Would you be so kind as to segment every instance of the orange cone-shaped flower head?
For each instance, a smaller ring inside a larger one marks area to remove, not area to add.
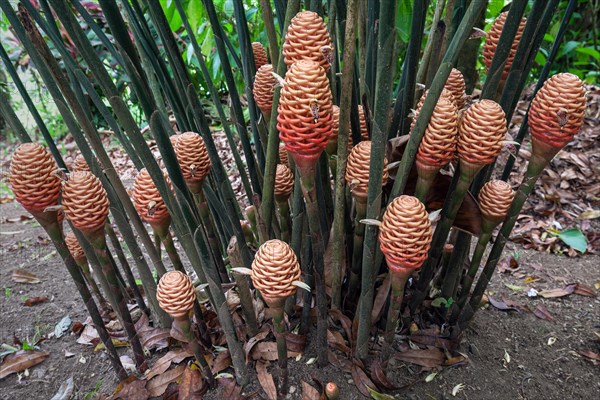
[[[333,50],[331,40],[325,24],[323,20],[317,13],[310,11],[304,11],[297,14],[291,21],[286,34],[283,46],[283,54],[285,63],[289,66],[300,60],[311,60],[316,62],[326,71],[328,71],[333,60]]]
[[[72,223],[74,227],[86,234],[97,232],[104,232],[104,225],[106,222],[109,211],[109,203],[106,192],[98,178],[88,171],[72,172],[68,180],[62,184],[62,203],[64,212],[67,219]]]
[[[289,167],[288,153],[286,149],[284,144],[281,144],[279,147],[278,151],[279,157],[279,164],[283,164]]]
[[[274,195],[278,201],[286,201],[292,193],[294,185],[294,176],[290,168],[283,164],[278,164],[276,168],[276,173],[274,185]]]
[[[186,132],[179,135],[175,146],[175,150],[180,167],[184,178],[190,189],[193,193],[197,193],[201,190],[201,186],[204,180],[210,171],[211,165],[210,159],[204,142],[201,136],[194,132]]]
[[[493,23],[488,33],[487,33],[483,51],[484,62],[486,66],[486,71],[489,71],[492,61],[494,55],[500,39],[501,34],[505,24],[508,12],[502,12]],[[515,35],[502,75],[502,80],[506,80],[511,67],[526,24],[526,18],[522,18],[520,22],[519,27]]]
[[[65,242],[70,253],[78,265],[79,264],[86,263],[87,259],[83,250],[79,242],[74,233],[70,232],[65,235]]]
[[[461,72],[457,69],[453,68],[447,80],[444,88],[449,91],[452,99],[456,105],[459,110],[463,108],[465,101],[466,97],[465,88],[465,83],[464,78]]]
[[[451,161],[454,157],[458,136],[458,112],[455,103],[445,97],[441,97],[437,103],[418,149],[416,160],[418,166],[437,169],[441,168]]]
[[[252,264],[252,271],[251,276],[253,284],[260,292],[267,303],[277,301],[288,297],[296,292],[296,286],[292,283],[299,280],[301,275],[300,267],[296,256],[291,247],[286,243],[280,240],[274,239],[266,242],[259,247]]]
[[[575,75],[568,73],[560,73],[549,78],[535,96],[529,111],[529,127],[534,143],[534,148],[541,143],[560,149],[573,139],[574,135],[578,133],[583,125],[586,105],[585,90],[582,81]]]
[[[262,66],[268,63],[267,53],[262,43],[258,42],[252,42],[251,46],[252,46],[253,53],[255,64],[255,66],[257,70]]]
[[[256,72],[253,90],[253,96],[256,103],[260,110],[265,114],[270,116],[271,114],[275,86],[277,81],[273,73],[273,68],[271,64],[264,64]]]
[[[136,177],[133,188],[132,197],[135,208],[142,219],[150,224],[153,228],[160,229],[168,229],[171,219],[170,215],[165,203],[147,170],[143,168]]]
[[[192,308],[196,299],[196,294],[194,286],[189,276],[182,272],[178,271],[170,271],[163,275],[159,281],[156,294],[157,299],[160,307],[174,318],[180,318],[185,317]]]
[[[11,189],[17,201],[27,210],[32,213],[41,213],[48,207],[57,205],[60,192],[61,181],[56,173],[58,168],[50,153],[41,145],[34,143],[25,143],[18,146],[11,157],[9,183]]]
[[[331,94],[327,77],[324,70],[314,61],[302,60],[293,64],[286,74],[285,83],[281,91],[281,96],[278,111],[278,122],[277,127],[280,133],[280,138],[285,144],[286,148],[291,154],[298,167],[314,164],[326,146],[332,134],[332,105]]]
[[[504,111],[499,104],[491,100],[481,100],[468,108],[464,113],[459,125],[458,153],[461,163],[461,167],[465,172],[469,169],[475,172],[483,166],[492,162],[498,155],[502,148],[502,142],[505,140],[507,132],[507,125]]]
[[[353,147],[348,157],[345,179],[351,190],[353,197],[358,201],[366,202],[368,193],[368,189],[370,165],[371,149],[372,141],[362,141]],[[382,180],[382,185],[386,184],[388,178],[387,163],[387,159],[384,158],[384,166]]]
[[[427,257],[432,238],[432,231],[429,217],[424,205],[416,197],[401,195],[393,200],[388,206],[384,214],[382,223],[379,230],[380,249],[385,256],[389,269],[404,271],[420,268]]]
[[[82,154],[78,154],[71,165],[71,171],[73,172],[82,171],[86,171],[90,172],[90,169],[85,159]]]
[[[494,226],[501,222],[505,218],[507,213],[514,198],[515,193],[511,187],[507,182],[500,180],[490,180],[481,188],[479,195],[479,200],[482,216],[483,218],[488,220]]]

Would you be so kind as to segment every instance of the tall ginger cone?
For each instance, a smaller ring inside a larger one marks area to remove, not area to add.
[[[263,43],[257,42],[253,42],[251,43],[255,65],[256,70],[257,70],[263,66],[263,65],[268,64],[268,59],[266,50],[262,44]]]
[[[216,235],[216,230],[210,215],[210,211],[207,203],[205,199],[202,187],[205,179],[209,175],[211,167],[211,163],[207,148],[202,138],[198,133],[192,132],[186,132],[179,135],[174,148],[182,173],[188,187],[194,196],[195,203],[198,208],[202,222],[205,227],[210,247],[214,254],[218,269],[223,282],[229,282],[229,280],[222,256],[220,244]]]
[[[156,294],[159,305],[162,309],[174,318],[174,322],[171,328],[171,336],[183,342],[188,343],[197,360],[201,367],[203,378],[207,380],[210,388],[215,388],[215,383],[213,374],[204,357],[201,346],[194,334],[189,317],[189,313],[194,307],[197,302],[195,288],[189,276],[180,271],[170,271],[163,275],[159,281]]]
[[[461,110],[464,106],[466,98],[466,91],[465,81],[463,75],[458,69],[454,68],[451,71],[444,87],[448,91],[458,110]]]
[[[155,234],[161,238],[161,239],[168,234],[171,221],[171,217],[165,203],[147,170],[144,167],[138,174],[135,179],[132,194],[133,203],[142,220],[150,224]]]
[[[320,218],[321,211],[317,203],[316,176],[316,165],[319,157],[326,146],[332,133],[332,103],[329,82],[325,71],[316,61],[301,60],[294,63],[287,72],[281,93],[277,127],[280,133],[280,137],[294,161],[298,171],[307,209],[313,254],[313,265],[315,281],[317,312],[317,332],[316,337],[317,351],[322,354],[326,354],[327,344],[327,301],[324,276],[324,247],[321,235]],[[320,367],[324,367],[328,361],[324,356],[318,360]]]
[[[496,18],[487,34],[483,49],[483,56],[486,67],[486,72],[488,72],[490,67],[504,27],[508,15],[508,11],[502,13]],[[502,73],[501,81],[504,82],[508,76],[519,44],[521,40],[526,23],[526,18],[522,18],[516,33],[508,56]]]
[[[36,143],[24,143],[17,147],[11,158],[9,173],[9,184],[17,202],[21,205],[38,220],[43,227],[54,223],[58,224],[59,213],[57,208],[61,182],[57,174],[58,167],[49,152],[43,147]]]
[[[266,64],[258,68],[255,77],[253,89],[253,96],[256,103],[266,120],[270,119],[272,108],[275,84],[277,84],[277,80],[273,74],[274,70],[272,64]]]
[[[294,188],[294,175],[288,166],[284,164],[277,164],[276,169],[274,188],[274,194],[280,216],[281,236],[283,241],[289,244],[290,242],[290,233],[291,225],[290,212],[288,200]]]
[[[99,334],[100,338],[105,345],[111,364],[119,379],[125,379],[127,375],[105,326],[100,313],[85,283],[85,279],[69,251],[63,235],[61,218],[64,218],[64,212],[57,207],[61,189],[61,181],[56,173],[57,165],[48,151],[38,143],[24,143],[17,147],[11,158],[9,170],[9,184],[16,200],[29,212],[33,215],[47,233],[51,239],[75,283],[77,288]]]
[[[251,278],[254,285],[259,291],[272,312],[278,351],[278,362],[281,378],[279,388],[279,394],[282,398],[287,394],[288,386],[286,331],[284,319],[284,305],[287,298],[295,294],[297,288],[295,282],[300,280],[301,272],[297,258],[291,247],[283,241],[275,239],[263,243],[259,248],[252,263]]]
[[[100,304],[107,304],[106,300],[101,293],[99,288],[96,283],[92,275],[88,262],[87,258],[78,240],[73,232],[69,232],[69,233],[65,235],[65,242],[68,249],[73,258],[79,267],[80,267],[87,282],[96,296]]]
[[[446,97],[441,97],[435,107],[418,149],[416,157],[416,164],[418,177],[415,195],[420,201],[424,201],[440,169],[447,165],[454,158],[456,149],[458,130],[458,112],[455,103]]]
[[[85,159],[82,154],[78,154],[75,158],[71,166],[71,170],[72,172],[85,171],[90,171],[90,169]]]
[[[353,301],[357,299],[356,295],[358,295],[361,272],[365,224],[360,222],[366,217],[371,151],[372,141],[362,141],[353,147],[348,156],[345,179],[355,203],[356,214],[354,231],[352,264],[349,285],[349,291],[350,295],[348,299]],[[382,186],[386,185],[388,178],[387,161],[384,157],[384,163],[382,181]]]
[[[516,193],[507,182],[500,180],[490,180],[480,190],[478,198],[481,211],[482,223],[481,233],[476,247],[472,256],[470,266],[462,281],[460,296],[453,311],[451,320],[454,323],[460,311],[466,302],[475,277],[478,271],[485,250],[492,236],[493,231],[505,218]]]
[[[385,257],[391,276],[391,296],[385,336],[386,347],[382,353],[384,359],[389,358],[397,325],[404,293],[405,284],[414,271],[420,268],[427,257],[432,238],[432,229],[428,214],[424,206],[416,197],[401,195],[393,200],[388,206],[383,216],[379,231],[380,248]]]
[[[94,249],[102,268],[102,272],[105,276],[110,287],[112,296],[108,297],[112,302],[113,309],[117,312],[131,344],[137,369],[143,372],[147,369],[144,352],[135,328],[121,287],[115,271],[116,265],[109,254],[105,234],[105,226],[109,211],[109,203],[107,194],[99,179],[88,171],[72,172],[62,187],[62,205],[66,217],[76,229],[82,232],[86,239],[90,242]]]
[[[291,21],[284,39],[282,51],[284,57],[284,61],[288,67],[301,60],[311,60],[317,62],[327,73],[333,61],[333,46],[326,26],[323,20],[317,13],[310,11],[303,11],[295,15]]]
[[[560,73],[549,78],[538,92],[532,102],[528,115],[529,127],[532,139],[532,152],[524,178],[516,193],[492,248],[482,272],[481,278],[477,283],[467,306],[463,309],[458,321],[460,329],[464,328],[473,316],[481,301],[483,294],[501,256],[504,247],[517,220],[519,214],[527,198],[533,190],[538,178],[551,160],[580,130],[584,122],[586,104],[584,84],[576,75],[568,73]]]

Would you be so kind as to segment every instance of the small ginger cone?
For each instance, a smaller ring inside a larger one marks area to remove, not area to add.
[[[66,218],[92,242],[93,246],[96,239],[105,240],[104,235],[104,226],[107,220],[109,209],[109,202],[106,192],[98,178],[88,171],[72,172],[67,180],[62,187],[62,202],[63,208]]]
[[[255,65],[256,70],[257,70],[266,64],[268,64],[268,59],[266,50],[262,44],[263,43],[257,42],[253,42],[251,43]]]
[[[275,85],[278,83],[273,73],[273,66],[270,64],[265,64],[257,69],[253,89],[253,95],[255,102],[266,118],[270,118],[272,108]]]
[[[406,282],[415,270],[421,267],[427,257],[432,238],[432,229],[428,214],[424,206],[416,197],[401,195],[393,200],[388,206],[383,216],[379,231],[380,248],[385,257],[391,276],[391,297],[385,336],[386,348],[382,353],[385,360],[389,357],[400,312]]]
[[[325,150],[329,156],[333,155],[337,153],[338,141],[339,124],[340,108],[336,105],[332,105],[332,133],[328,142]],[[349,136],[349,140],[351,144],[351,136]]]
[[[355,225],[353,243],[353,251],[352,264],[349,285],[350,302],[356,299],[355,295],[360,291],[359,287],[362,265],[364,235],[365,229],[365,224],[360,221],[366,218],[370,162],[372,141],[362,141],[352,148],[347,160],[347,165],[345,179],[348,186],[355,201],[356,214],[355,219]],[[382,186],[386,185],[388,178],[387,163],[387,159],[384,158],[384,164],[382,180]]]
[[[285,147],[285,145],[281,144],[283,145],[280,145],[278,150],[279,158],[279,164],[281,164],[285,165],[289,167],[288,153]]]
[[[317,62],[327,73],[333,61],[333,49],[331,40],[326,26],[323,20],[317,13],[310,11],[302,11],[292,18],[285,37],[282,50],[285,62],[288,67],[301,60],[311,60]]]
[[[482,230],[484,231],[493,229],[496,226],[505,218],[516,193],[507,182],[499,180],[490,180],[481,189],[478,197],[482,216],[483,223]],[[486,229],[486,227],[491,227],[491,229]]]
[[[345,179],[350,188],[352,196],[357,202],[366,203],[367,200],[370,164],[371,148],[372,142],[367,140],[360,142],[355,146],[352,149],[348,157]],[[386,184],[388,178],[387,163],[387,159],[384,158],[384,164],[382,180],[382,186]]]
[[[497,225],[504,220],[513,201],[515,193],[510,185],[506,182],[499,180],[489,180],[481,189],[478,196],[482,219],[482,229],[467,272],[463,278],[461,285],[460,296],[451,317],[452,323],[455,323],[468,298],[471,288],[480,266],[481,261],[494,230]]]
[[[362,105],[358,105],[359,121],[360,128],[361,134],[361,141],[365,141],[369,140],[369,133],[367,125],[366,117],[365,113],[364,108]],[[349,138],[350,142],[352,145],[351,138]]]
[[[502,13],[496,18],[487,34],[483,49],[483,56],[486,67],[486,72],[488,72],[502,33],[508,15],[508,11]],[[506,61],[502,74],[501,80],[505,81],[512,65],[519,44],[521,40],[526,23],[526,18],[523,17],[521,20],[513,41],[512,46]]]
[[[416,160],[418,178],[415,196],[423,202],[438,172],[454,158],[458,136],[458,112],[455,103],[446,97],[441,97],[435,107],[418,149]]]
[[[464,107],[466,96],[466,91],[465,81],[463,75],[458,69],[454,68],[451,71],[444,87],[449,92],[452,99],[456,105],[457,109],[460,110]]]
[[[463,115],[459,125],[459,133],[457,149],[460,161],[461,173],[465,175],[468,179],[472,179],[475,175],[483,166],[493,162],[500,152],[507,133],[507,124],[504,111],[499,104],[491,100],[481,100],[468,108]]]
[[[574,135],[578,133],[583,125],[586,106],[585,91],[583,83],[577,76],[569,73],[560,73],[549,78],[538,92],[532,102],[528,115],[529,129],[532,137],[533,155],[550,161],[558,151],[573,139]]]
[[[86,171],[90,172],[90,168],[82,154],[78,154],[74,160],[71,166],[71,171],[74,172],[82,171]]]
[[[429,90],[426,90],[422,95],[417,104],[415,111],[414,111],[410,129],[410,133],[413,131],[421,109],[423,105],[428,94]],[[453,101],[453,97],[452,93],[448,88],[444,88],[438,100],[438,102],[443,98]]]
[[[175,152],[184,178],[191,192],[195,194],[199,193],[202,189],[202,185],[204,180],[210,171],[211,165],[210,159],[204,142],[201,136],[194,132],[186,132],[179,135],[175,145]]]
[[[267,241],[260,246],[256,254],[252,265],[251,278],[254,285],[259,291],[272,312],[278,351],[278,363],[280,370],[280,379],[279,392],[280,396],[287,394],[288,385],[287,348],[285,335],[286,331],[284,320],[284,303],[287,298],[295,294],[296,290],[295,282],[300,280],[301,272],[297,258],[291,247],[283,241],[275,239]]]
[[[314,166],[318,158],[326,146],[332,134],[332,102],[328,79],[324,70],[315,61],[302,60],[293,64],[286,75],[278,109],[278,122],[277,127],[280,133],[280,138],[285,144],[287,150],[293,157],[297,167],[301,169]]]
[[[60,193],[61,181],[57,174],[58,167],[49,152],[39,144],[33,143],[25,143],[18,146],[11,158],[9,173],[9,185],[17,201],[43,225],[58,221],[58,210],[45,210],[57,205]]]
[[[288,201],[294,187],[294,176],[290,168],[283,164],[278,164],[276,168],[276,172],[274,186],[274,194],[277,204],[279,213],[282,239],[285,243],[290,243],[290,232],[291,226],[290,211]]]
[[[142,220],[150,224],[155,232],[162,238],[167,234],[171,221],[171,217],[165,203],[160,194],[147,170],[143,168],[136,177],[134,184],[132,196],[133,202],[136,209]]]
[[[65,242],[70,253],[77,264],[80,267],[87,282],[96,296],[101,305],[107,303],[101,293],[99,288],[96,283],[92,275],[88,262],[87,258],[78,240],[73,232],[69,232],[69,233],[65,235]]]
[[[201,347],[192,330],[189,313],[194,307],[196,300],[196,293],[194,285],[189,276],[180,271],[169,271],[160,278],[157,289],[156,296],[160,307],[175,319],[171,329],[171,336],[181,341],[188,343],[202,369],[203,375],[211,388],[215,385],[213,375],[202,352]]]

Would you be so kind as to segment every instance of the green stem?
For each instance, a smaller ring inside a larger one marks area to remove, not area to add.
[[[456,294],[462,273],[465,259],[469,254],[471,242],[471,236],[468,232],[459,231],[457,235],[456,244],[450,257],[448,267],[444,276],[440,297],[447,299],[454,299]]]
[[[438,26],[442,14],[445,7],[445,0],[439,0],[436,2],[436,6],[430,28],[430,32],[427,41],[425,49],[423,53],[416,77],[416,82],[425,84],[426,73],[428,70],[428,66],[431,55],[433,51],[434,35],[439,31]]]
[[[288,392],[288,377],[287,354],[286,331],[284,320],[284,316],[283,303],[286,299],[278,299],[280,304],[276,307],[269,306],[272,312],[273,324],[275,331],[274,333],[277,341],[278,365],[280,372],[280,378],[279,392],[280,396],[285,396]],[[324,357],[319,357],[320,359]]]
[[[421,270],[419,280],[412,300],[410,304],[411,312],[415,312],[416,309],[426,297],[429,285],[443,251],[443,247],[464,198],[473,179],[473,174],[466,174],[460,171],[454,172],[460,174],[454,191],[448,194],[449,202],[447,197],[443,210],[441,218],[436,228],[432,239],[432,243],[427,260]],[[452,265],[448,268],[451,269]]]
[[[192,351],[201,368],[203,377],[207,382],[210,389],[214,389],[216,385],[213,374],[203,354],[200,344],[194,334],[192,328],[191,323],[188,316],[186,315],[182,317],[176,318],[173,327],[179,328],[182,332],[187,340]]]
[[[390,269],[389,273],[391,274],[391,284],[390,303],[386,325],[386,330],[384,335],[385,343],[382,353],[382,358],[387,361],[392,353],[391,349],[394,341],[395,332],[397,328],[401,308],[404,295],[405,286],[408,279],[412,275],[412,270],[404,270],[406,269],[396,270]]]
[[[462,281],[460,290],[461,290],[459,299],[456,303],[456,312],[460,312],[468,299],[472,285],[479,268],[485,250],[492,236],[494,226],[487,226],[484,221],[483,227],[471,260],[469,268]],[[451,320],[454,320],[459,316],[455,314],[454,310]]]
[[[470,300],[464,307],[458,320],[460,330],[464,329],[471,319],[478,308],[486,288],[495,271],[496,266],[502,254],[504,248],[517,221],[520,212],[528,197],[531,193],[539,176],[553,156],[553,153],[546,157],[540,156],[534,151],[528,165],[527,171],[513,201],[499,233],[491,250],[484,268],[478,280]]]
[[[371,133],[372,143],[370,159],[367,207],[367,219],[379,219],[381,210],[383,166],[388,133],[390,124],[389,115],[391,96],[396,59],[394,55],[396,31],[396,10],[397,2],[392,0],[383,0],[380,5],[377,50],[377,65],[374,109]],[[377,226],[368,225],[365,230],[365,239],[363,247],[361,298],[359,322],[357,337],[356,354],[358,358],[365,359],[369,352],[368,344],[371,327],[371,312],[374,295],[374,270],[378,269],[380,265],[374,265],[377,242]]]
[[[361,277],[361,270],[363,253],[364,235],[366,225],[360,221],[366,218],[367,206],[365,199],[367,199],[355,197],[355,205],[356,211],[354,231],[353,244],[352,262],[348,293],[349,299],[354,301],[357,297],[358,293],[358,289]]]
[[[113,368],[119,380],[125,380],[128,375],[123,366],[102,318],[99,309],[94,301],[81,273],[75,261],[71,255],[64,241],[61,227],[56,220],[56,216],[54,216],[54,222],[47,224],[44,223],[36,217],[49,236],[62,259],[77,288],[97,331],[102,342],[105,346],[107,353]]]
[[[277,71],[279,56],[279,49],[277,39],[277,35],[275,29],[272,9],[269,0],[260,0],[261,12],[264,23],[264,26],[268,41],[269,45],[269,52],[271,60],[271,65],[273,66],[273,70]]]
[[[195,198],[197,207],[208,238],[209,245],[213,253],[222,282],[227,284],[230,280],[223,260],[223,256],[220,243],[216,233],[215,226],[211,217],[209,208],[202,191],[195,195]]]
[[[247,332],[249,337],[254,337],[258,332],[258,325],[253,304],[253,297],[250,288],[248,277],[242,274],[236,272],[232,272],[232,275],[236,283],[238,290],[238,294],[240,298],[240,302],[247,326]],[[237,242],[237,238],[233,236],[228,246],[227,251],[232,268],[238,268],[243,266]]]
[[[124,297],[120,289],[114,269],[114,261],[110,260],[103,230],[100,234],[91,234],[83,233],[93,246],[102,268],[102,272],[107,279],[111,290],[114,293],[117,304],[115,311],[120,315],[123,326],[126,332],[134,354],[134,359],[137,367],[140,372],[144,372],[148,368],[141,343],[134,326],[131,315]]]
[[[290,235],[291,231],[291,221],[290,210],[289,206],[288,199],[282,199],[280,200],[276,200],[278,208],[279,216],[279,222],[281,230],[281,240],[289,244],[291,239]]]
[[[86,259],[81,262],[77,262],[78,266],[80,267],[84,277],[87,283],[91,288],[92,291],[96,297],[100,305],[108,303],[104,297],[101,292],[92,275],[87,259]]]
[[[278,157],[279,141],[278,131],[276,126],[281,87],[276,87],[274,92],[273,103],[270,120],[269,129],[264,176],[261,207],[261,214],[264,220],[265,226],[271,229],[274,212],[274,187],[276,166]],[[300,0],[288,0],[284,25],[283,36],[286,32],[291,20],[300,9]],[[284,62],[278,62],[276,73],[280,76],[284,76],[286,71],[286,66]],[[282,59],[281,51],[278,59]]]
[[[132,290],[137,303],[140,308],[146,315],[150,316],[150,311],[147,306],[139,289],[130,266],[125,256],[119,240],[115,232],[110,223],[105,225],[108,236],[117,255],[117,257],[125,273],[128,283]],[[93,285],[95,286],[95,281]]]
[[[317,200],[316,177],[316,165],[298,168],[300,176],[302,189],[308,214],[308,220],[312,247],[313,255],[313,269],[316,291],[317,313],[317,333],[316,337],[317,351],[320,356],[317,364],[321,367],[326,366],[328,361],[325,355],[327,351],[327,299],[325,290],[324,271],[324,245],[321,230],[319,206]]]

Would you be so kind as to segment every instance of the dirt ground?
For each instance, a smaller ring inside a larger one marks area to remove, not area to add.
[[[520,269],[497,274],[489,288],[490,297],[499,301],[512,301],[533,310],[542,303],[554,319],[550,321],[539,319],[532,312],[502,311],[489,305],[477,314],[459,350],[468,360],[457,366],[441,369],[432,381],[426,382],[432,371],[410,364],[396,362],[388,368],[388,379],[404,389],[389,393],[396,398],[421,399],[589,399],[600,398],[600,367],[578,352],[600,351],[600,299],[575,294],[555,299],[529,298],[526,293],[529,288],[539,290],[561,288],[570,283],[580,283],[594,288],[600,281],[600,256],[592,255],[572,258],[527,250],[510,244],[505,254],[518,254]],[[20,220],[26,213],[17,203],[0,204],[0,282],[3,293],[0,297],[0,343],[13,344],[14,338],[31,341],[37,336],[50,334],[58,322],[67,314],[74,322],[86,319],[86,311],[65,268],[51,245],[47,243],[43,230],[32,220]],[[104,351],[94,352],[91,347],[76,343],[76,335],[68,334],[60,338],[51,338],[39,344],[40,349],[50,354],[48,358],[25,373],[10,375],[0,381],[0,399],[50,399],[71,375],[75,382],[74,399],[92,399],[111,394],[117,383]],[[364,398],[357,390],[350,375],[330,365],[322,370],[306,362],[317,355],[309,345],[300,360],[289,359],[291,399],[302,399],[302,381],[316,386],[313,377],[324,382],[334,381],[341,388],[341,399]],[[37,275],[41,282],[37,284],[14,283],[10,274],[16,268],[22,268]],[[254,373],[245,393],[254,394],[254,398],[265,398]],[[24,306],[23,302],[37,296],[47,296],[50,301],[31,307]],[[224,398],[218,389],[205,395],[209,399]],[[460,384],[464,386],[454,397],[452,392]],[[121,354],[128,354],[128,349],[120,349]]]

